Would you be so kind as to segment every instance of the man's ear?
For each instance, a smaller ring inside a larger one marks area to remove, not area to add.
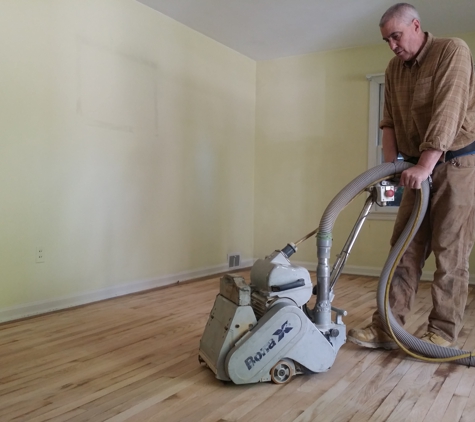
[[[420,22],[418,19],[413,19],[413,21],[412,21],[414,25],[416,33],[419,33],[421,31],[421,27]]]

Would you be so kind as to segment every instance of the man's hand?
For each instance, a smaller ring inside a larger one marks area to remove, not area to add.
[[[413,189],[421,189],[421,183],[425,180],[431,175],[434,168],[440,158],[442,154],[442,151],[431,149],[429,149],[422,152],[417,165],[409,168],[401,173],[400,186],[404,186]]]
[[[420,189],[422,182],[428,178],[431,174],[431,169],[428,169],[420,165],[416,165],[409,168],[402,172],[399,185],[413,189]]]

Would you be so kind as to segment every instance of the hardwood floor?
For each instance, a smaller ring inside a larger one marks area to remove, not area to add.
[[[392,352],[365,349],[349,343],[342,347],[333,366],[327,373],[299,376],[283,386],[268,383],[239,386],[218,381],[210,370],[199,365],[197,355],[199,342],[219,288],[219,277],[123,297],[20,321],[0,325],[0,421],[46,421],[150,421],[179,422],[256,421],[262,422],[315,421],[424,421],[475,422],[475,369],[449,363],[437,364],[417,361],[398,350]],[[376,278],[344,275],[337,284],[334,305],[346,309],[349,315],[343,319],[348,328],[362,326],[369,318],[375,308]],[[407,330],[422,335],[431,305],[430,284],[422,283]],[[464,325],[458,345],[466,350],[475,350],[475,293],[471,287]],[[242,275],[247,279],[249,273],[243,270]]]

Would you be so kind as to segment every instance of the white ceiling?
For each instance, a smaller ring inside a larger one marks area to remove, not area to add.
[[[381,0],[136,0],[199,32],[255,60],[264,60],[330,50],[382,43],[378,25],[381,16],[395,1]],[[475,31],[475,0],[415,0],[411,3],[417,8],[421,16],[422,28],[439,36]]]

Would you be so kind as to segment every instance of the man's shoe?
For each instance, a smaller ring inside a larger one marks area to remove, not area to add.
[[[389,350],[396,349],[399,347],[394,340],[384,331],[372,323],[366,327],[362,329],[350,329],[347,336],[347,340],[355,344],[368,348],[381,348]]]
[[[446,340],[442,337],[434,333],[429,331],[424,334],[421,338],[423,341],[443,347],[454,348],[458,349],[458,347],[456,341],[452,342],[450,342]]]

